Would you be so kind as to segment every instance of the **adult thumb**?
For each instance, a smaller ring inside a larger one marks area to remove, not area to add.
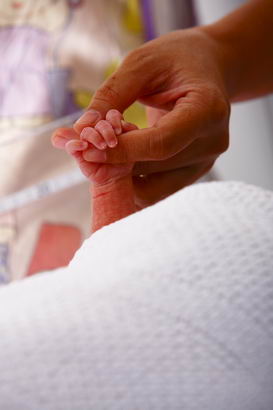
[[[148,73],[145,67],[145,63],[142,63],[141,60],[136,61],[136,57],[134,55],[138,53],[135,51],[125,58],[125,59],[116,71],[99,87],[94,96],[86,111],[83,115],[74,125],[75,131],[79,133],[87,126],[93,126],[100,120],[105,118],[108,111],[112,109],[116,109],[122,113],[127,108],[144,94],[147,83],[149,83]]]

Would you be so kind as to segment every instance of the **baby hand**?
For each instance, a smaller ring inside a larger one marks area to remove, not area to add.
[[[65,148],[67,152],[75,158],[78,163],[80,168],[83,173],[92,183],[99,184],[104,184],[123,177],[130,174],[134,164],[126,164],[114,165],[97,163],[105,154],[105,149],[117,147],[118,141],[118,136],[122,133],[137,129],[135,125],[128,123],[124,121],[121,113],[116,110],[110,110],[106,116],[106,120],[102,120],[97,123],[95,127],[88,127],[84,128],[79,139],[77,134],[71,129],[62,129],[62,135],[58,134],[53,137],[53,146],[60,148]],[[85,157],[88,161],[84,160],[83,153]]]

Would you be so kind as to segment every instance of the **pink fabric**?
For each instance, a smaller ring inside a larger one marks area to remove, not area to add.
[[[60,225],[45,223],[41,228],[40,232],[27,274],[29,276],[42,271],[54,269],[68,265],[75,253],[80,247],[82,240],[80,230],[75,226],[71,226],[60,224]]]

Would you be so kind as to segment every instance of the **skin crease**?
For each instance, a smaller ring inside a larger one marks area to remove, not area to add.
[[[264,95],[273,91],[273,56],[272,49],[273,27],[273,0],[252,0],[217,22],[211,25],[173,32],[145,44],[128,55],[118,69],[97,91],[86,113],[74,126],[74,131],[79,135],[85,127],[94,126],[110,109],[115,108],[122,112],[137,99],[149,107],[149,129],[131,131],[120,136],[117,148],[106,150],[107,159],[97,158],[98,162],[117,163],[135,162],[133,183],[136,202],[143,207],[151,204],[194,182],[211,168],[218,156],[228,148],[229,140],[229,125],[230,101],[240,101]],[[88,161],[96,161],[96,155],[86,150],[83,157]],[[67,135],[68,131],[56,130],[60,138],[63,131]],[[140,178],[139,174],[144,174],[146,178]]]
[[[56,148],[64,149],[75,158],[81,170],[90,182],[92,214],[91,233],[95,232],[104,226],[123,218],[135,212],[136,208],[134,200],[134,192],[132,182],[132,175],[133,163],[127,164],[119,164],[115,165],[90,162],[84,160],[83,155],[86,150],[97,151],[97,154],[103,154],[107,147],[113,148],[118,145],[118,140],[117,136],[127,131],[138,129],[135,125],[125,122],[121,114],[116,110],[110,110],[106,116],[107,120],[101,121],[94,128],[90,127],[83,132],[82,131],[81,140],[77,139],[77,134],[68,129],[67,138],[58,138],[58,136],[53,137],[52,142]]]

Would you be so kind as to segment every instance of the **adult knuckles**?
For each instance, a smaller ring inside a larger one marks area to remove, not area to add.
[[[110,79],[99,89],[97,91],[92,102],[92,106],[96,104],[97,102],[105,104],[110,107],[111,106],[117,106],[120,100],[120,95],[116,89],[115,84],[115,77],[113,77]]]
[[[215,136],[210,140],[214,142],[210,145],[210,152],[217,156],[224,152],[228,149],[229,145],[229,128],[230,108],[230,104],[228,100],[222,92],[222,91],[214,87],[206,92],[207,98],[203,103],[206,106],[205,111],[205,115],[208,121],[203,133],[202,134],[206,137],[210,137],[211,134]]]
[[[228,130],[224,131],[221,130],[219,134],[218,132],[212,139],[212,143],[210,144],[209,151],[210,156],[214,156],[217,157],[221,154],[225,152],[229,147],[229,134]]]
[[[156,83],[160,80],[157,79],[161,76],[162,67],[162,63],[160,58],[159,60],[159,52],[150,45],[145,45],[141,47],[130,52],[125,59],[122,65],[122,70],[123,74],[129,77],[133,82],[138,81],[139,85],[140,91],[145,93],[150,92],[155,88],[154,83],[158,84]]]
[[[223,122],[223,121],[228,122],[230,115],[230,105],[229,101],[221,87],[216,84],[201,83],[196,90],[197,94],[196,101],[197,104],[199,101],[199,107],[207,117],[211,119],[215,124]]]
[[[213,110],[214,132],[217,138],[214,138],[214,153],[219,155],[226,151],[229,147],[229,127],[230,109],[230,105],[227,99],[222,96],[218,96],[213,103]]]
[[[211,99],[210,104],[213,114],[214,121],[217,123],[228,123],[230,115],[230,104],[227,98],[224,94],[221,89],[217,88],[212,91],[210,97]]]
[[[230,141],[229,138],[229,132],[227,132],[223,134],[222,138],[220,138],[219,147],[219,152],[222,153],[223,153],[228,150]]]
[[[143,46],[138,48],[130,52],[125,58],[123,64],[124,67],[126,67],[130,68],[130,70],[135,68],[137,70],[141,64],[142,67],[143,66],[147,67],[154,66],[155,60],[154,54],[152,53],[151,46],[149,45],[145,45]]]
[[[223,97],[219,97],[214,101],[213,108],[214,118],[217,123],[229,124],[228,123],[230,115],[230,105],[228,101]]]
[[[203,175],[207,174],[213,167],[216,161],[216,158],[215,158],[210,161],[204,164],[202,168],[201,166],[201,171]]]

